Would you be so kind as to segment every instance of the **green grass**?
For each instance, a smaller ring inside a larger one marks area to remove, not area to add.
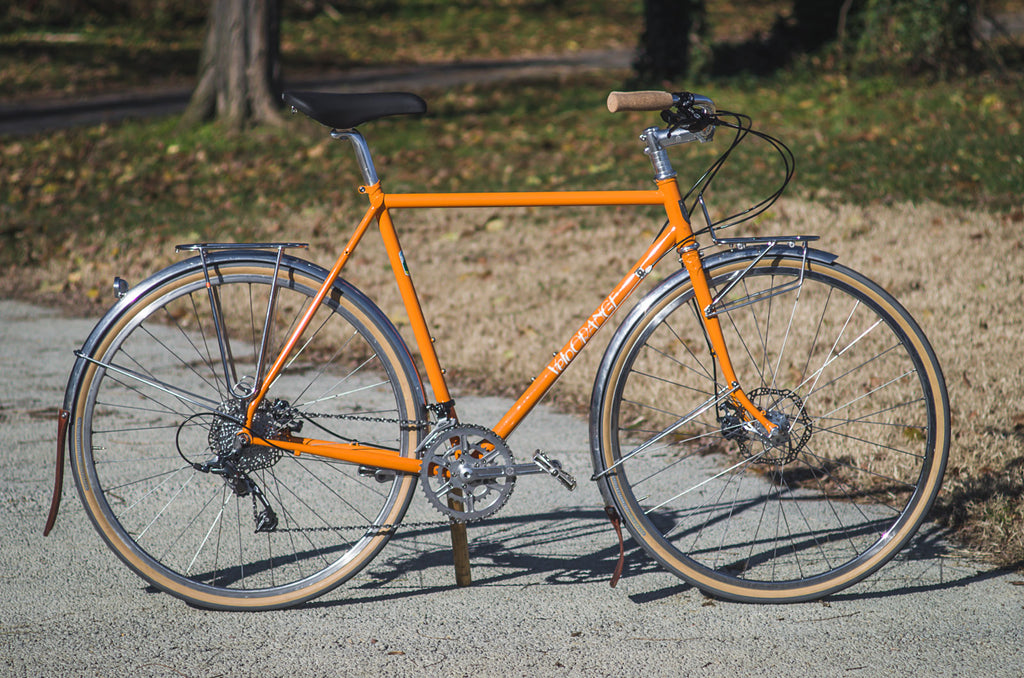
[[[781,76],[778,80],[760,83],[755,88],[734,90],[721,98],[726,106],[736,105],[760,119],[762,127],[780,135],[794,151],[799,165],[795,189],[805,194],[835,193],[843,199],[855,203],[902,200],[932,200],[948,205],[983,206],[1001,209],[1020,207],[1024,184],[1024,137],[1020,136],[1022,105],[1018,83],[981,78],[951,82],[897,81],[887,77],[849,81],[844,77]]]
[[[187,230],[210,236],[253,234],[250,224],[324,202],[351,205],[359,196],[337,187],[354,186],[359,178],[348,147],[328,140],[324,129],[297,117],[285,130],[257,129],[239,136],[224,136],[215,125],[180,130],[175,118],[71,130],[13,140],[3,145],[0,172],[0,222],[5,244],[0,258],[8,264],[49,257],[48,242],[59,242],[65,233],[85,229],[114,238],[135,238],[137,231]],[[850,202],[931,201],[968,208],[1019,209],[1024,191],[1024,145],[1021,141],[1022,102],[1011,83],[967,81],[938,84],[873,80],[848,83],[841,79],[780,77],[772,81],[722,81],[699,87],[723,108],[749,113],[757,127],[784,140],[797,156],[797,173],[791,194]],[[649,114],[610,115],[602,107],[609,79],[600,75],[563,82],[538,82],[428,94],[431,112],[423,120],[390,119],[364,126],[388,189],[444,191],[644,187],[651,173],[636,134],[658,118]],[[765,145],[752,138],[722,175],[712,195],[712,205],[724,210],[767,194],[778,182],[776,159]],[[683,181],[695,179],[729,140],[724,128],[715,143],[672,151]]]
[[[24,28],[0,34],[0,100],[24,100],[42,97],[59,97],[149,86],[155,83],[189,83],[196,75],[203,27],[151,27],[129,24],[113,26],[82,25],[72,29]]]
[[[311,66],[331,68],[354,65],[460,60],[611,48],[633,47],[642,28],[641,3],[609,0],[559,0],[555,2],[536,0],[451,1],[447,0],[405,0],[401,3],[386,1],[351,3],[352,9],[325,13],[308,22],[286,22],[283,28],[282,49],[287,62],[298,68]]]

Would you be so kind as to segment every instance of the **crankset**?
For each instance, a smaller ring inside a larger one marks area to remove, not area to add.
[[[517,476],[530,474],[547,473],[572,491],[577,481],[555,460],[550,459],[539,450],[534,454],[534,462],[529,464],[515,464],[511,450],[499,435],[483,427],[471,425],[453,424],[440,430],[429,438],[422,457],[421,482],[428,499],[432,506],[455,522],[473,522],[490,516],[504,506],[512,492]]]

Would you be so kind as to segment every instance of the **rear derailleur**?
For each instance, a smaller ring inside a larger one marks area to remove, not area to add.
[[[279,400],[256,411],[251,432],[244,425],[246,401],[239,399],[224,402],[216,413],[202,413],[189,418],[179,427],[178,452],[195,470],[220,476],[237,497],[252,496],[255,533],[276,531],[278,524],[278,518],[261,488],[250,476],[250,472],[271,468],[281,459],[283,451],[272,446],[252,443],[254,435],[265,440],[297,430],[301,426],[287,402]],[[195,425],[200,418],[211,418],[206,443],[215,456],[206,462],[192,462],[182,448],[182,433],[188,425]]]

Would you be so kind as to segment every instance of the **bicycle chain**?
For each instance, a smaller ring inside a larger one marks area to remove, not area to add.
[[[397,524],[386,524],[378,526],[372,524],[362,525],[312,527],[308,528],[279,528],[274,530],[275,532],[286,533],[329,532],[333,532],[345,530],[370,530],[375,527],[377,528],[374,536],[390,533],[394,534],[399,527],[411,528],[432,527],[438,527],[452,524],[457,521],[448,520],[450,521],[428,521],[404,522]]]
[[[407,528],[430,527],[449,525],[456,521],[431,521],[405,522],[398,524],[387,524],[376,526],[372,524],[360,525],[332,526],[301,528],[276,528],[275,532],[286,533],[331,532],[346,530],[370,530],[376,527],[375,535],[394,534],[400,525]],[[350,414],[335,414],[304,412],[296,408],[290,408],[291,412],[298,417],[309,419],[332,419],[362,421],[373,423],[392,423],[397,424],[404,430],[421,430],[430,426],[430,422],[425,420],[405,420],[392,418]],[[257,512],[254,498],[254,514]]]
[[[291,408],[294,413],[299,417],[309,419],[342,419],[375,423],[393,423],[397,424],[404,430],[421,430],[430,426],[430,422],[425,420],[406,420],[382,417],[372,417],[364,415],[344,414],[311,413],[303,412],[295,408]]]

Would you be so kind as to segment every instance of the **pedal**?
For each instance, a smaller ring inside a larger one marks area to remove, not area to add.
[[[534,452],[533,461],[540,469],[549,474],[561,483],[568,491],[573,491],[576,487],[577,483],[574,477],[563,469],[561,463],[546,456],[542,451],[538,449]]]

